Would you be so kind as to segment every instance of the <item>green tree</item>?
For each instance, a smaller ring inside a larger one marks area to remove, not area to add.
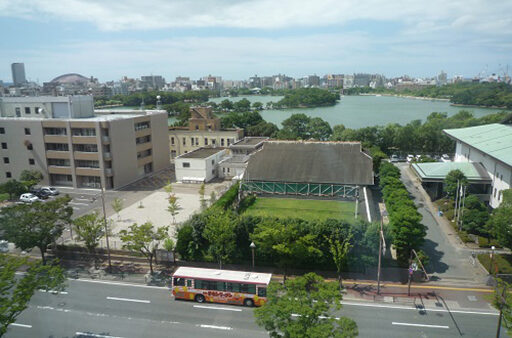
[[[155,255],[155,250],[159,247],[160,242],[168,238],[168,232],[169,228],[166,226],[155,229],[150,221],[140,225],[135,223],[130,226],[128,230],[124,229],[119,232],[120,238],[123,243],[123,248],[124,248],[130,251],[138,252],[145,256],[149,262],[151,275],[153,272],[153,259]]]
[[[223,99],[225,100],[221,101],[220,106],[223,110],[232,110],[233,108],[233,102],[227,99]]]
[[[281,139],[309,139],[309,125],[311,118],[306,115],[301,113],[302,114],[293,114],[288,118],[281,123],[283,127],[278,133],[277,137]]]
[[[120,214],[119,214],[121,210],[122,210],[124,206],[123,204],[123,200],[119,198],[116,198],[112,201],[111,206],[112,208],[116,213],[118,217],[119,220],[120,218]]]
[[[338,275],[338,282],[341,290],[343,286],[342,281],[342,277],[341,272],[346,263],[348,257],[348,253],[353,246],[350,242],[352,237],[350,233],[345,239],[339,230],[337,230],[330,239],[328,236],[326,239],[329,244],[329,250],[331,254],[332,259],[336,267]]]
[[[164,190],[168,195],[169,193],[169,197],[172,194],[173,190],[172,184],[171,184],[170,180],[167,180],[167,184],[164,186]]]
[[[236,248],[236,235],[235,231],[236,225],[236,221],[234,217],[230,212],[217,210],[217,212],[212,212],[207,218],[206,225],[203,232],[203,236],[209,243],[209,253],[216,259],[219,264],[220,269],[222,269],[223,263],[230,260]]]
[[[279,266],[284,269],[284,279],[286,279],[289,266],[302,262],[313,260],[322,256],[322,252],[317,246],[316,237],[313,233],[309,233],[300,228],[294,221],[290,221],[285,224],[279,220],[271,219],[265,219],[263,222],[258,224],[251,237],[259,249],[270,254],[278,263]]]
[[[178,198],[173,194],[171,194],[168,199],[168,205],[167,210],[171,215],[173,220],[173,224],[175,224],[176,223],[175,218],[178,215],[181,208],[178,202]]]
[[[512,216],[512,189],[508,189],[503,191],[502,192],[502,201],[499,207],[494,209],[488,222],[487,226],[491,233],[498,241],[502,245],[511,249],[512,245],[512,232],[510,231]]]
[[[484,203],[480,201],[478,197],[474,195],[470,195],[465,198],[464,204],[464,208],[462,216],[462,226],[464,230],[470,233],[483,235],[486,234],[487,230],[485,226],[489,218],[489,212],[487,208]]]
[[[336,318],[335,312],[341,308],[341,295],[337,284],[324,281],[323,278],[313,273],[309,273],[301,277],[287,280],[284,285],[273,282],[269,285],[267,292],[267,301],[265,305],[255,310],[256,322],[268,332],[271,337],[293,337],[302,338],[313,337],[317,338],[338,337],[354,337],[358,335],[357,325],[353,320],[345,317]]]
[[[44,265],[46,261],[45,255],[48,245],[52,244],[61,236],[66,225],[70,224],[73,209],[68,205],[71,199],[68,195],[48,201],[44,203],[40,202],[36,202],[31,204],[22,204],[4,208],[0,212],[0,219],[6,239],[13,243],[19,248],[23,250],[31,249],[35,247],[39,248]]]
[[[9,194],[9,199],[12,200],[16,199],[22,194],[26,192],[27,190],[26,186],[23,183],[16,180],[12,179],[0,185],[0,192],[3,193]]]
[[[512,330],[512,296],[511,289],[512,285],[501,279],[497,279],[497,283],[496,287],[494,291],[492,303],[495,308],[502,311],[503,316],[504,320],[500,323],[508,330]]]
[[[99,240],[104,236],[105,232],[105,226],[103,218],[99,214],[98,212],[94,212],[77,218],[73,221],[73,225],[76,235],[76,239],[83,242],[89,253],[94,255],[96,247],[99,245]],[[96,267],[97,265],[96,256],[94,260]]]
[[[249,100],[245,98],[242,99],[238,101],[233,104],[235,111],[242,112],[249,111],[251,106],[251,104]]]
[[[308,134],[309,138],[322,141],[328,140],[332,134],[332,130],[328,122],[325,121],[319,117],[311,118],[307,126]]]
[[[468,185],[468,183],[467,179],[463,173],[460,170],[456,169],[458,170],[453,170],[448,173],[445,179],[444,184],[444,190],[448,197],[454,199],[458,193],[456,189],[462,185],[463,187]]]
[[[205,196],[205,185],[206,184],[202,183],[199,190],[200,200],[200,204],[201,210],[203,210],[204,211],[207,207]]]
[[[44,265],[38,262],[30,262],[25,258],[12,257],[6,255],[0,254],[0,337],[6,333],[9,325],[15,322],[17,317],[27,308],[29,302],[36,290],[43,289],[48,291],[53,290],[58,291],[64,288],[65,277],[62,269],[57,265]],[[26,272],[21,276],[17,276],[16,273],[22,267]]]
[[[262,110],[263,108],[263,103],[259,102],[254,102],[252,105],[253,109],[258,110]]]
[[[20,175],[20,181],[26,182],[26,185],[30,187],[37,184],[43,179],[43,175],[40,171],[36,170],[23,170]]]

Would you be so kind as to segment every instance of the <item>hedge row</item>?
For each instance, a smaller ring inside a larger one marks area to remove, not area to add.
[[[379,173],[380,179],[380,186],[389,216],[390,220],[390,228],[393,239],[393,244],[397,251],[397,257],[400,264],[406,266],[412,249],[419,250],[424,241],[426,234],[426,227],[421,223],[422,217],[403,183],[400,180],[400,170],[395,166],[387,161],[381,164]]]

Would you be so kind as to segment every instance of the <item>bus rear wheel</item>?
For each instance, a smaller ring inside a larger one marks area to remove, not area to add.
[[[195,296],[195,301],[199,303],[204,303],[205,301],[205,297],[203,295],[199,294]]]
[[[245,299],[244,302],[244,306],[251,307],[255,306],[254,305],[254,301],[252,299],[248,298],[249,299]]]

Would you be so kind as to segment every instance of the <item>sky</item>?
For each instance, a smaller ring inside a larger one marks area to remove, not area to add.
[[[226,79],[241,80],[257,74],[261,76],[281,73],[294,77],[329,74],[376,73],[391,77],[407,74],[416,77],[433,77],[443,70],[451,77],[457,75],[472,77],[481,73],[504,72],[508,63],[512,74],[512,0],[414,0],[204,0],[64,0],[0,0],[0,80],[11,82],[11,62],[24,62],[27,79],[41,83],[65,73],[76,73],[97,78],[101,81],[118,80],[123,76],[162,75],[170,82],[177,76],[188,76],[195,79],[211,74]]]

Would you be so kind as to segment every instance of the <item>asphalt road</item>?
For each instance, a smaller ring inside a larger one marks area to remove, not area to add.
[[[132,337],[265,337],[267,333],[254,323],[253,309],[219,304],[201,304],[185,301],[175,301],[168,290],[164,288],[103,281],[69,280],[67,289],[61,294],[54,295],[39,291],[33,298],[29,308],[20,315],[16,324],[11,326],[6,337],[102,337],[106,338],[117,337],[127,338]],[[448,310],[443,306],[421,309],[412,306],[378,303],[347,301],[340,313],[334,314],[348,316],[356,320],[361,337],[461,337],[487,337],[495,335],[497,314],[487,309],[475,310]]]

